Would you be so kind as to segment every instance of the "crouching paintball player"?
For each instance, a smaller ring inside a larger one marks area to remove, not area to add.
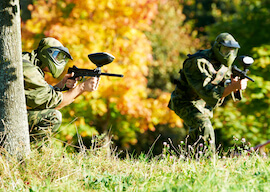
[[[23,52],[23,65],[24,85],[29,125],[30,135],[35,134],[43,135],[49,131],[55,132],[61,124],[62,120],[62,113],[57,110],[75,101],[73,100],[84,92],[91,92],[97,90],[99,82],[99,77],[92,77],[77,85],[77,79],[69,79],[75,74],[66,74],[58,84],[54,86],[49,85],[45,80],[45,72],[51,73],[54,78],[58,78],[62,73],[67,63],[72,57],[69,52],[70,51],[54,38],[48,37],[41,40],[37,48],[30,53],[28,52]],[[62,92],[64,89],[69,91]]]
[[[196,143],[206,142],[210,145],[212,149],[215,149],[215,134],[210,120],[213,116],[213,109],[221,105],[225,97],[232,93],[233,94],[242,90],[246,89],[248,78],[241,79],[237,77],[233,78],[231,70],[232,63],[236,60],[238,49],[241,47],[231,34],[227,33],[222,33],[217,36],[213,45],[210,49],[201,50],[192,55],[188,55],[188,58],[183,62],[183,67],[180,71],[180,77],[176,82],[176,89],[172,92],[170,101],[168,107],[176,113],[184,121],[184,125],[189,129],[189,135],[187,139],[189,145]]]

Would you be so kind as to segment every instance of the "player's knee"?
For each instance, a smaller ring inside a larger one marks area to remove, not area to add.
[[[55,110],[53,113],[53,115],[57,122],[58,121],[60,123],[62,123],[62,114],[59,110]]]
[[[55,109],[52,113],[52,117],[51,121],[53,126],[52,127],[52,131],[55,132],[58,130],[62,122],[62,115],[60,111],[56,110]]]

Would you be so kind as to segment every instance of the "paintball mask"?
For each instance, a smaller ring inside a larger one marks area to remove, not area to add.
[[[222,34],[218,35],[216,39],[212,48],[216,58],[220,63],[226,65],[224,66],[230,67],[234,61],[237,56],[238,50],[240,47],[240,46],[237,41],[233,38],[233,36],[228,33],[220,33]]]
[[[62,45],[59,41],[53,38],[49,37],[41,40],[40,42],[37,50],[38,54],[37,56],[39,60],[40,60],[42,64],[41,64],[40,68],[43,68],[48,67],[54,78],[58,78],[64,70],[65,67],[69,59],[73,59],[69,52],[67,48]]]

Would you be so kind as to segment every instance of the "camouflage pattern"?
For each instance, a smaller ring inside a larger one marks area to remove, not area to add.
[[[28,115],[28,118],[30,135],[39,137],[37,136],[43,136],[48,133],[52,132],[56,132],[60,126],[62,121],[62,115],[60,111],[53,109],[45,109],[43,110],[29,110],[27,111]]]
[[[34,50],[32,53],[24,52],[23,55],[23,65],[24,85],[26,101],[28,116],[29,128],[32,133],[41,132],[42,134],[46,132],[45,130],[49,131],[53,131],[57,130],[61,123],[62,119],[61,113],[57,110],[53,109],[56,107],[63,101],[63,96],[62,92],[56,90],[50,85],[45,81],[43,72],[39,66],[39,61],[36,57],[36,53]]]
[[[184,62],[183,67],[180,71],[180,77],[177,83],[176,89],[172,92],[170,101],[168,107],[173,110],[180,118],[184,120],[184,124],[189,128],[189,143],[193,143],[197,141],[201,135],[204,140],[211,140],[213,147],[215,140],[214,131],[210,120],[213,116],[213,109],[221,105],[223,101],[222,97],[224,90],[224,81],[230,78],[231,73],[228,67],[221,64],[216,59],[212,49],[208,49],[199,52],[198,56],[191,57]]]
[[[179,100],[171,100],[175,107],[174,108],[175,113],[184,120],[184,124],[185,126],[188,130],[188,134],[189,136],[187,140],[189,145],[193,145],[196,142],[200,143],[205,141],[210,142],[211,139],[211,145],[215,145],[215,137],[213,128],[210,119],[213,115],[213,112],[210,106],[207,107],[205,102],[201,99],[196,101],[190,102],[183,102]]]
[[[44,74],[40,68],[37,64],[34,53],[23,53],[23,69],[24,81],[24,85],[26,100],[27,107],[33,109],[48,109],[57,107],[62,101],[63,100],[63,96],[62,92],[56,90],[46,82],[44,78]]]

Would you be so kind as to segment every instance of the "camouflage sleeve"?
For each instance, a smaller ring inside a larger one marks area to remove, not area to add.
[[[221,98],[223,94],[225,88],[222,86],[211,83],[215,77],[215,71],[211,63],[205,59],[203,58],[198,59],[194,58],[185,63],[183,70],[186,77],[188,83],[190,87],[194,88],[193,89],[199,97],[205,101],[208,105],[214,108],[215,106],[221,102]]]
[[[52,86],[49,85],[45,80],[42,73],[38,70],[40,70],[37,66],[33,65],[30,63],[25,63],[24,61],[23,66],[24,82],[26,101],[27,106],[33,109],[46,109],[53,108],[57,107],[62,101],[63,99],[63,95],[60,91],[55,91]]]

